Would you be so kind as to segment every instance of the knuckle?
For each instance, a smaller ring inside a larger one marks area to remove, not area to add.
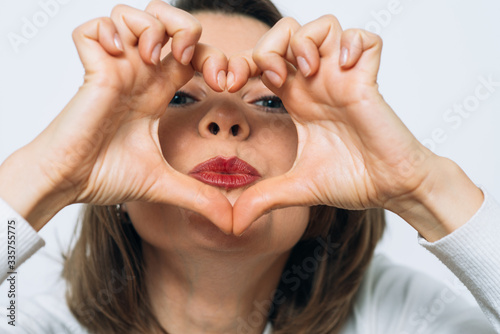
[[[329,26],[332,29],[336,29],[334,30],[340,29],[340,24],[337,18],[337,17],[332,14],[326,14],[322,16],[316,21],[316,22],[321,25]]]
[[[119,5],[115,5],[112,10],[111,13],[112,16],[118,15],[126,11],[129,7],[129,6],[122,4],[117,4]]]
[[[89,21],[82,24],[78,26],[73,30],[72,35],[73,40],[79,39],[85,32],[86,31],[90,29],[95,29],[95,27],[106,26],[114,27],[112,20],[108,17],[101,17]]]
[[[84,23],[78,26],[73,30],[72,35],[74,37],[76,36],[83,30],[93,22],[91,21]]]
[[[175,35],[182,36],[180,39],[185,39],[187,35],[190,39],[194,37],[195,39],[199,39],[202,33],[202,27],[198,20],[191,16],[192,17],[188,17],[188,19],[184,21],[182,25],[178,30],[173,33],[173,37],[175,38]]]
[[[362,29],[358,29],[359,32],[371,39],[373,39],[377,41],[377,42],[381,42],[382,40],[382,38],[378,34]]]
[[[235,69],[239,71],[246,71],[246,70],[250,71],[251,67],[249,63],[249,62],[244,55],[238,54],[240,55],[234,55],[229,58],[228,63],[228,68]]]
[[[324,21],[331,23],[338,23],[338,19],[332,14],[325,14],[318,19]]]
[[[72,37],[73,41],[75,41],[76,42],[80,34],[81,26],[80,26],[76,28],[75,28],[72,33]]]
[[[266,59],[266,52],[263,51],[265,50],[259,49],[255,49],[252,55],[252,58],[255,63],[260,65],[264,63]]]
[[[299,25],[298,21],[291,17],[283,17],[276,25],[276,27],[281,28],[287,28],[290,30],[295,31],[299,29],[300,27],[300,23]]]
[[[296,33],[298,34],[294,34],[294,36],[290,39],[290,43],[289,43],[292,50],[297,51],[304,47],[306,41],[305,38],[304,34],[300,32]]]
[[[280,19],[279,23],[281,24],[290,26],[297,25],[298,23],[294,18],[290,17],[285,17],[281,19]]]
[[[191,19],[192,17],[191,23],[187,29],[193,35],[197,36],[201,36],[202,31],[202,27],[200,22],[197,19],[190,15]]]
[[[113,26],[113,22],[111,18],[109,17],[101,17],[97,19],[96,20],[100,26]]]
[[[345,35],[350,35],[348,36],[354,35],[358,33],[365,33],[365,30],[356,28],[350,28],[343,31],[344,36]]]
[[[370,41],[370,44],[374,45],[377,49],[381,49],[383,45],[383,40],[380,35],[367,31],[362,30],[361,33]]]
[[[157,19],[153,17],[151,17],[151,26],[154,30],[155,31],[160,32],[164,32],[165,31],[165,27],[163,23]]]
[[[169,4],[160,0],[151,0],[148,4],[146,8],[147,10],[159,8],[160,7],[169,6]]]

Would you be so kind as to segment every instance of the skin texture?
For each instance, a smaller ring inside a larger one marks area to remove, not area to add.
[[[148,279],[153,303],[165,328],[173,332],[232,333],[241,325],[235,319],[246,319],[255,309],[254,302],[267,302],[276,286],[290,250],[300,238],[307,226],[309,207],[292,207],[273,211],[261,217],[240,237],[225,234],[207,219],[191,211],[172,206],[139,202],[126,203],[130,216],[143,241],[145,257],[148,268]],[[290,169],[297,153],[297,133],[290,116],[280,109],[268,111],[255,103],[258,99],[274,94],[257,78],[253,78],[236,93],[214,92],[200,76],[196,76],[180,90],[193,96],[198,102],[177,107],[171,106],[162,117],[159,130],[159,136],[165,158],[173,168],[186,175],[194,166],[215,156],[237,156],[255,167],[264,180],[281,175]],[[197,18],[204,28],[201,42],[217,47],[229,57],[247,49],[251,49],[269,29],[266,25],[249,18],[212,14],[198,14]],[[221,191],[233,204],[246,188]],[[209,131],[209,125],[212,121],[221,127],[216,136]],[[230,132],[233,125],[238,125],[240,129],[236,137]],[[262,331],[263,322],[254,332]]]
[[[429,241],[435,241],[460,227],[477,211],[483,200],[482,193],[455,163],[434,155],[419,143],[378,93],[377,77],[382,44],[379,37],[361,30],[343,30],[334,16],[325,16],[303,26],[290,18],[280,21],[272,30],[254,19],[205,13],[195,17],[155,0],[143,11],[126,6],[116,6],[110,17],[89,21],[75,30],[73,37],[86,72],[84,84],[58,117],[32,142],[9,157],[0,167],[0,196],[38,230],[65,205],[78,202],[102,205],[124,203],[143,242],[149,289],[154,309],[167,330],[174,333],[234,333],[241,322],[270,299],[290,250],[305,230],[310,206],[320,204],[352,209],[383,207],[401,216]],[[253,165],[263,178],[247,188],[228,191],[203,184],[186,175],[196,164],[218,155],[228,157],[236,155]],[[256,101],[272,92],[282,99],[288,114],[263,109]],[[173,107],[168,104],[180,88],[194,98],[196,103]],[[221,129],[216,136],[208,130],[214,121]],[[229,131],[235,124],[241,129],[236,136]],[[265,322],[251,329],[260,334]]]
[[[190,208],[218,223],[221,228],[230,230],[232,223],[231,205],[220,192],[176,171],[164,161],[158,137],[159,120],[176,91],[191,78],[195,70],[209,74],[210,68],[221,66],[220,61],[204,69],[203,65],[210,52],[202,53],[193,58],[193,51],[201,33],[201,25],[192,16],[161,1],[152,1],[144,11],[121,5],[114,7],[111,17],[92,20],[75,29],[73,37],[85,70],[85,81],[75,96],[58,116],[32,143],[15,153],[3,164],[0,174],[5,176],[2,196],[38,230],[61,208],[71,203],[115,204],[135,200],[170,203]],[[159,54],[153,50],[167,41],[166,34],[171,38],[172,54],[164,59],[162,66],[155,65],[159,60]],[[19,189],[26,185],[25,195],[7,191],[16,183]],[[12,177],[10,171],[17,168],[19,177]],[[218,52],[213,55],[214,59],[226,59]],[[166,189],[176,189],[175,193],[163,191]]]

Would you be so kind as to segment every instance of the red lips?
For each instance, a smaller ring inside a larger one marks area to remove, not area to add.
[[[227,158],[221,157],[215,157],[196,166],[189,174],[189,175],[198,180],[207,184],[218,187],[228,189],[233,189],[246,186],[256,181],[261,177],[257,170],[249,164],[242,160],[236,157]]]

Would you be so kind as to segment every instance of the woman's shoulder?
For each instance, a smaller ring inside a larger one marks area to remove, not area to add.
[[[64,288],[57,291],[44,293],[33,297],[29,300],[25,300],[19,305],[15,328],[5,322],[0,323],[0,333],[23,333],[30,334],[34,333],[55,334],[89,334],[78,322],[74,317],[68,307],[64,295]]]
[[[352,314],[342,334],[361,333],[382,333],[386,334],[431,333],[447,334],[456,333],[494,333],[485,317],[477,306],[472,304],[463,297],[466,288],[461,285],[448,285],[434,279],[423,273],[404,266],[395,264],[384,255],[378,254],[373,259],[364,277],[356,298]]]

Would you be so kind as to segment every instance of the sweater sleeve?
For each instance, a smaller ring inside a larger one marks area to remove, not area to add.
[[[464,284],[470,291],[477,301],[483,312],[497,332],[500,333],[500,243],[498,239],[500,235],[500,205],[484,190],[485,199],[480,209],[466,224],[447,236],[433,243],[426,241],[422,236],[418,237],[420,244],[431,252],[443,262]]]
[[[3,283],[6,278],[9,277],[10,273],[15,272],[19,266],[45,244],[43,240],[27,221],[16,212],[4,201],[0,198],[0,259],[0,283]]]

